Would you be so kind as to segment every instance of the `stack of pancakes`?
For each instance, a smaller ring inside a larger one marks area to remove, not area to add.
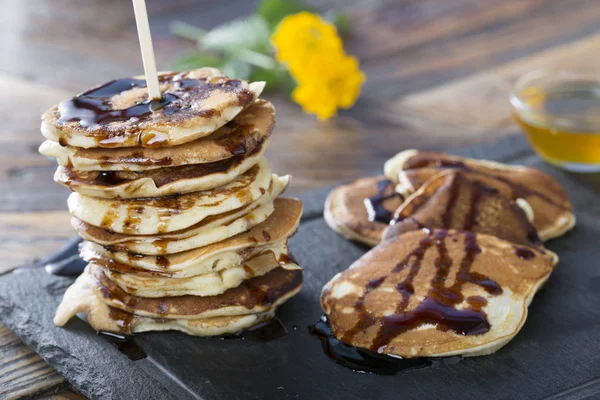
[[[408,150],[397,155],[386,163],[383,176],[362,179],[334,189],[328,197],[325,209],[326,220],[332,228],[346,237],[375,247],[324,286],[320,302],[335,335],[345,343],[381,353],[404,357],[461,355],[470,356],[489,354],[497,350],[513,338],[524,324],[530,302],[558,264],[558,256],[543,246],[543,241],[562,235],[574,226],[575,220],[569,200],[558,182],[537,169],[458,157],[440,153]]]
[[[297,230],[303,207],[299,200],[280,198],[291,177],[273,174],[264,156],[275,121],[275,110],[268,101],[257,99],[265,84],[230,79],[211,67],[180,73],[160,73],[159,78],[163,100],[148,101],[145,81],[135,78],[112,81],[54,106],[43,115],[42,132],[47,139],[40,148],[40,153],[57,158],[59,165],[54,179],[73,191],[68,200],[73,226],[84,241],[80,248],[80,256],[89,263],[84,272],[67,291],[55,317],[55,324],[62,326],[78,312],[86,313],[88,321],[95,330],[126,334],[155,330],[178,330],[201,336],[228,334],[256,325],[273,317],[277,307],[298,292],[302,285],[302,272],[288,252],[288,240]]]

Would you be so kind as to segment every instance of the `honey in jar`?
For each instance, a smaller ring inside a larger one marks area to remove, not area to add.
[[[523,130],[529,142],[538,155],[551,163],[571,171],[582,172],[600,172],[600,74],[596,77],[587,75],[564,72],[536,71],[520,79],[511,95],[514,117]]]

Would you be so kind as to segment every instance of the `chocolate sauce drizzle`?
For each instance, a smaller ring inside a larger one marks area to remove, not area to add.
[[[146,87],[146,81],[141,79],[127,78],[114,80],[78,95],[71,99],[60,103],[58,107],[59,113],[57,124],[61,125],[71,122],[78,122],[82,128],[89,128],[108,124],[112,122],[127,121],[131,124],[140,122],[146,119],[154,112],[161,110],[163,114],[170,115],[184,108],[178,100],[193,90],[197,91],[196,98],[202,98],[209,95],[210,91],[216,88],[225,91],[236,91],[239,105],[248,105],[255,97],[249,90],[241,89],[242,81],[230,79],[224,82],[214,84],[202,79],[186,79],[175,73],[159,75],[159,84],[172,83],[172,87],[165,92],[160,100],[148,99],[123,109],[114,109],[111,104],[112,98],[127,90]],[[211,117],[219,113],[215,108],[197,111],[198,116]],[[152,141],[160,142],[163,138],[156,138],[152,135],[148,139],[147,145],[152,146]],[[106,139],[103,144],[112,144],[111,139]]]
[[[459,190],[465,179],[464,177],[457,176],[451,183],[449,187],[449,197],[444,212],[441,217],[441,228],[446,229],[459,229],[469,231],[478,231],[477,226],[477,218],[479,214],[479,204],[484,194],[499,194],[498,190],[476,180],[467,180],[471,186],[471,196],[469,200],[469,210],[463,221],[453,221],[454,211],[458,201]],[[529,221],[523,210],[513,202],[511,202],[512,211],[520,215],[520,220],[522,228],[526,233],[527,240],[533,245],[541,245],[542,243],[538,236],[536,229]],[[421,228],[427,227],[411,216],[405,217],[402,215],[396,215],[391,222],[391,226],[406,219],[412,220],[415,224]],[[416,208],[412,211],[412,215],[420,206],[424,204],[416,204]]]
[[[390,274],[379,277],[369,282],[360,298],[355,302],[354,307],[358,315],[358,323],[341,338],[342,342],[351,343],[357,334],[375,325],[379,326],[376,336],[370,346],[371,351],[381,353],[389,343],[401,334],[424,324],[435,324],[438,330],[446,331],[451,330],[460,335],[477,335],[489,331],[490,326],[483,308],[488,301],[479,295],[465,299],[462,290],[465,283],[472,283],[480,286],[491,295],[499,295],[503,290],[496,282],[481,274],[471,271],[471,267],[481,250],[476,241],[476,234],[468,231],[463,233],[465,255],[460,264],[452,286],[446,288],[445,283],[453,263],[449,255],[445,241],[448,235],[446,230],[427,231],[427,236],[420,241],[419,246],[412,251],[391,270]],[[408,269],[408,273],[405,279],[396,285],[396,289],[402,296],[402,300],[398,303],[394,314],[380,318],[373,316],[364,306],[364,302],[371,291],[382,285],[390,275]],[[432,247],[436,248],[438,255],[435,261],[436,272],[431,282],[431,286],[425,299],[414,308],[408,311],[406,309],[414,292],[413,282],[419,271],[425,253]],[[454,308],[466,300],[470,307],[460,309]]]
[[[520,259],[525,260],[530,260],[534,258],[535,258],[535,253],[529,249],[524,247],[516,247],[515,249],[515,253]]]
[[[147,100],[124,109],[118,110],[113,109],[110,103],[110,99],[114,96],[131,89],[141,87],[146,87],[146,80],[127,78],[125,79],[113,80],[103,85],[85,92],[69,100],[61,102],[59,106],[60,117],[57,121],[58,124],[64,124],[70,122],[78,122],[82,127],[87,128],[100,124],[102,125],[118,121],[125,121],[135,118],[139,120],[146,118],[154,112],[163,108],[178,98],[178,97],[170,93],[165,93],[160,100]]]
[[[392,181],[388,179],[384,179],[377,183],[377,194],[364,200],[364,203],[368,213],[369,221],[374,222],[374,221],[381,222],[386,224],[389,223],[393,216],[393,211],[387,210],[384,206],[385,201],[397,197],[403,199],[402,195],[394,191],[394,186]]]
[[[496,179],[510,186],[513,191],[512,196],[512,200],[516,200],[518,198],[526,198],[530,196],[536,196],[546,202],[564,210],[570,210],[569,207],[558,203],[552,198],[545,194],[515,182],[502,176],[491,174],[487,172],[472,168],[463,162],[462,161],[446,159],[435,159],[425,158],[412,161],[407,170],[429,167],[438,168],[446,168],[459,169],[479,174],[488,177]]]

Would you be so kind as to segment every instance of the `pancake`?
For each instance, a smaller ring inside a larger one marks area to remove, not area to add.
[[[46,138],[64,145],[86,148],[102,147],[106,148],[139,146],[151,148],[177,145],[210,135],[254,102],[264,88],[265,82],[248,83],[244,81],[230,79],[214,68],[203,68],[181,73],[165,72],[158,74],[163,100],[148,102],[146,84],[142,77],[128,78],[109,82],[52,107],[42,115],[41,131]]]
[[[159,168],[219,162],[233,157],[251,154],[262,142],[270,137],[275,123],[275,109],[270,102],[259,99],[239,114],[236,118],[220,128],[214,133],[206,137],[173,147],[151,148],[116,148],[112,149],[98,148],[87,149],[68,146],[62,146],[58,143],[50,140],[44,141],[39,149],[40,153],[57,159],[60,166],[72,168],[77,171],[145,171]]]
[[[415,191],[427,180],[442,170],[451,169],[458,169],[471,171],[490,178],[494,178],[503,182],[511,187],[511,191],[508,197],[517,202],[524,200],[529,204],[533,212],[533,225],[537,230],[540,238],[545,241],[563,234],[574,226],[575,218],[568,197],[558,182],[552,177],[536,169],[522,166],[507,165],[491,161],[469,159],[440,153],[410,150],[400,153],[385,163],[385,176],[399,183],[397,190],[411,193]]]
[[[238,156],[212,163],[163,168],[140,172],[126,171],[102,171],[82,172],[66,167],[58,166],[53,180],[82,195],[104,198],[126,198],[159,197],[195,192],[217,188],[232,181],[261,161],[268,144],[268,139],[255,148],[253,153],[242,156]]]
[[[184,252],[160,256],[146,256],[123,251],[113,248],[109,249],[91,242],[84,242],[80,248],[80,255],[84,260],[118,272],[133,272],[138,275],[171,277],[180,278],[220,271],[225,268],[242,265],[246,260],[263,252],[273,252],[281,263],[284,263],[287,257],[281,256],[288,253],[287,244],[287,239],[295,233],[299,225],[303,207],[302,202],[296,199],[280,198],[275,200],[275,209],[269,218],[248,231],[218,242]]]
[[[82,258],[103,268],[122,274],[134,274],[138,277],[147,278],[167,278],[182,279],[224,270],[228,268],[237,268],[253,258],[266,253],[272,253],[282,267],[287,268],[288,263],[297,264],[289,255],[288,238],[278,240],[258,246],[244,248],[237,251],[224,251],[220,253],[206,256],[196,264],[191,263],[189,268],[177,270],[170,270],[169,260],[173,257],[187,261],[188,253],[200,252],[205,248],[200,248],[176,254],[161,256],[149,256],[121,251],[115,251],[87,241],[80,246],[80,254]],[[110,257],[114,255],[131,260],[143,260],[147,265],[151,265],[155,269],[148,269],[137,267],[131,262],[123,263]],[[216,243],[205,247],[206,248],[216,245]]]
[[[271,184],[271,173],[269,165],[263,157],[258,164],[226,185],[210,190],[158,198],[145,198],[118,200],[97,198],[83,195],[75,192],[70,195],[68,199],[69,210],[73,216],[89,224],[115,232],[142,235],[146,235],[169,232],[185,229],[196,224],[210,216],[221,214],[249,205],[267,192]]]
[[[103,269],[106,276],[123,290],[130,294],[142,297],[153,298],[171,297],[187,295],[198,296],[212,296],[220,294],[229,289],[236,287],[244,281],[256,276],[261,276],[281,266],[274,253],[265,252],[251,258],[240,265],[232,265],[218,271],[184,278],[162,277],[149,277],[129,272],[125,273],[115,272],[108,269]],[[296,263],[289,263],[282,266],[286,269],[300,269]]]
[[[484,183],[478,179],[481,175],[466,171],[450,170],[435,175],[422,185],[413,195],[408,198],[396,212],[393,224],[385,230],[384,239],[400,235],[405,232],[427,228],[457,229],[489,234],[514,243],[530,246],[542,246],[533,225],[529,222],[526,212],[515,203],[501,194],[511,190],[510,186],[500,181],[486,179]]]
[[[197,296],[184,296],[159,298],[147,298],[135,296],[127,293],[107,277],[102,268],[93,264],[89,264],[88,268],[97,295],[108,305],[130,313],[156,318],[179,319],[196,319],[261,313],[270,311],[286,301],[293,296],[302,288],[302,270],[277,268],[264,275],[246,280],[238,286],[218,295],[201,297]]]
[[[542,250],[516,245],[490,235],[452,230],[411,231],[381,243],[358,260],[347,270],[335,276],[323,289],[321,303],[336,337],[348,344],[377,352],[406,358],[456,355],[473,356],[490,354],[509,342],[520,330],[527,318],[527,308],[537,291],[549,277],[553,269],[552,258]]]
[[[62,301],[55,314],[54,323],[58,326],[63,326],[78,313],[87,313],[87,321],[93,329],[99,332],[109,332],[127,335],[144,332],[174,330],[181,331],[190,335],[201,336],[213,336],[237,333],[241,330],[257,325],[274,317],[274,310],[262,313],[208,318],[202,319],[171,319],[143,317],[128,313],[109,306],[100,299],[95,293],[88,272],[84,272],[67,290]]]
[[[325,203],[324,218],[328,225],[335,231],[346,238],[371,246],[375,245],[380,242],[382,234],[395,210],[402,204],[403,196],[394,192],[394,183],[383,176],[376,176],[359,179],[351,183],[334,188],[329,194]],[[368,206],[364,203],[368,200]]]
[[[129,235],[110,232],[101,228],[95,227],[75,218],[72,219],[72,226],[82,238],[119,250],[125,250],[129,252],[148,255],[164,255],[182,252],[216,243],[244,232],[265,221],[274,211],[274,200],[285,188],[290,180],[286,177],[280,178],[275,176],[270,191],[251,204],[229,212],[208,217],[199,223],[180,231],[153,235]]]

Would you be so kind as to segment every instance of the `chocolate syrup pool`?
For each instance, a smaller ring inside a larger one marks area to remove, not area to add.
[[[323,316],[320,321],[308,328],[310,334],[320,340],[323,350],[328,357],[337,363],[356,372],[369,373],[381,375],[393,375],[412,370],[416,370],[434,366],[456,364],[462,360],[462,357],[428,358],[400,358],[374,352],[364,349],[348,345],[338,339],[334,336],[325,316]]]
[[[155,111],[164,107],[179,97],[167,92],[160,100],[147,100],[121,110],[116,110],[111,107],[109,99],[114,96],[128,90],[139,87],[146,87],[146,81],[138,79],[128,78],[111,81],[106,84],[83,93],[67,101],[62,102],[59,106],[60,116],[58,123],[63,124],[69,122],[79,122],[82,127],[90,127],[99,124],[107,124],[111,122],[122,121],[126,121],[135,118],[138,120],[146,118]]]

